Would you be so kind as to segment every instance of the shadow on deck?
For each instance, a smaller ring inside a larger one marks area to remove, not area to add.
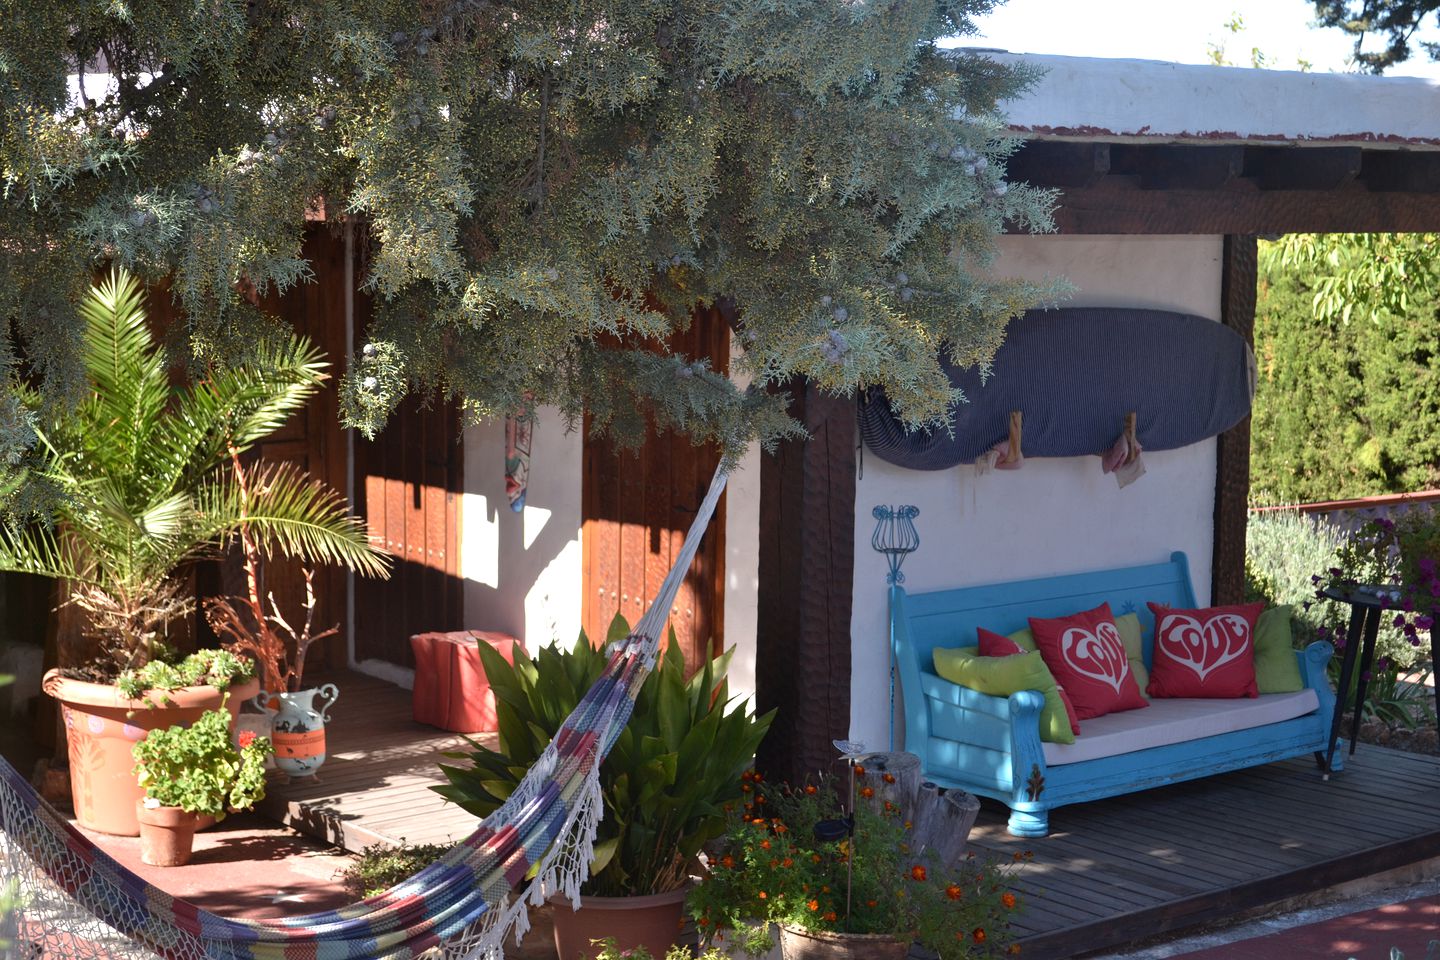
[[[1308,757],[1053,811],[1049,838],[1020,840],[1005,833],[1005,808],[986,800],[971,846],[1005,858],[1029,849],[1035,858],[1017,885],[1026,905],[1015,921],[1025,958],[1055,960],[1159,937],[1440,856],[1440,759],[1362,745],[1343,771],[1325,783]],[[428,789],[445,781],[438,766],[443,751],[464,748],[464,738],[411,721],[409,691],[358,673],[333,678],[342,691],[327,732],[331,755],[315,780],[273,781],[261,811],[301,831],[356,851],[369,844],[444,843],[468,836],[478,821]]]
[[[355,852],[374,844],[393,846],[403,841],[417,844],[456,842],[472,833],[479,820],[429,789],[446,781],[438,766],[445,751],[467,748],[464,737],[412,721],[410,692],[388,682],[357,673],[345,673],[322,679],[337,684],[341,692],[326,729],[328,758],[316,777],[286,781],[283,776],[272,776],[259,811],[304,833]],[[476,734],[474,738],[494,747],[494,734]]]
[[[1005,809],[986,800],[971,846],[1004,857],[1029,850],[1035,858],[1017,886],[1027,905],[1016,924],[1026,958],[1064,958],[1162,936],[1440,856],[1440,758],[1361,745],[1342,771],[1326,783],[1308,757],[1051,811],[1051,836],[1037,840],[1014,839],[1005,832]]]

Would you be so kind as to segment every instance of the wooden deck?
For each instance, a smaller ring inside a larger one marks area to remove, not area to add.
[[[1051,836],[1035,841],[1006,835],[1004,808],[986,801],[971,844],[1003,857],[1030,850],[1035,858],[1017,886],[1028,906],[1017,919],[1026,958],[1064,958],[1154,937],[1440,856],[1440,759],[1361,745],[1343,772],[1324,782],[1311,759],[1293,760],[1130,795],[1051,811]]]
[[[466,748],[463,737],[412,721],[410,691],[360,673],[347,673],[317,680],[335,682],[341,691],[326,731],[329,756],[316,777],[288,781],[282,776],[272,777],[260,811],[300,831],[356,852],[371,844],[442,843],[463,839],[479,821],[428,788],[446,782],[438,766],[443,751]]]
[[[1004,808],[987,800],[971,841],[974,847],[1004,857],[1029,850],[1035,857],[1017,884],[1026,906],[1016,917],[1026,958],[1066,958],[1163,935],[1440,856],[1440,759],[1361,745],[1343,772],[1325,783],[1308,757],[1051,812],[1052,835],[1040,840],[1022,840],[1006,835]],[[446,842],[468,835],[477,821],[427,788],[444,780],[437,766],[441,751],[463,747],[462,738],[411,721],[409,692],[360,674],[335,677],[342,693],[327,732],[331,754],[316,781],[273,782],[262,810],[298,829],[355,851],[370,844]]]

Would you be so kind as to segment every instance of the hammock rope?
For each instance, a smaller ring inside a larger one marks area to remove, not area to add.
[[[113,860],[40,799],[26,779],[0,757],[0,898],[11,892],[19,909],[0,913],[0,959],[131,960],[410,960],[424,955],[467,960],[500,960],[504,940],[513,933],[518,941],[528,928],[528,908],[559,892],[578,905],[603,807],[598,775],[600,764],[628,721],[636,696],[657,657],[660,633],[723,490],[727,475],[722,464],[653,603],[627,638],[611,646],[606,668],[508,799],[444,857],[386,891],[341,909],[271,920],[232,919],[213,914],[148,883]]]

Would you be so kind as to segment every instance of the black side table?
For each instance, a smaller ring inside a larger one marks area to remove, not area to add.
[[[1392,594],[1389,588],[1371,585],[1362,585],[1351,588],[1327,588],[1321,594],[1326,598],[1349,604],[1352,608],[1345,639],[1345,644],[1327,753],[1324,758],[1324,779],[1329,778],[1351,681],[1359,657],[1360,677],[1356,688],[1355,707],[1351,723],[1349,754],[1354,754],[1378,632],[1383,612],[1390,607]]]

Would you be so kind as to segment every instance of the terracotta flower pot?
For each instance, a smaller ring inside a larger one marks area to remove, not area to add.
[[[143,863],[163,867],[179,866],[188,863],[191,857],[194,835],[200,824],[201,817],[177,807],[165,806],[147,807],[143,799],[135,804],[140,840],[140,855]]]
[[[155,704],[124,698],[114,686],[64,678],[52,669],[44,678],[43,689],[61,704],[67,736],[72,794],[76,817],[81,826],[111,835],[136,836],[140,832],[135,808],[144,795],[134,773],[133,745],[150,730],[196,721],[204,711],[218,708],[225,694],[210,686],[188,687],[169,692],[155,695]],[[232,685],[226,706],[234,718],[242,702],[260,690],[258,678]]]
[[[781,925],[779,938],[783,960],[905,960],[911,945],[910,940],[887,935],[808,931],[788,925]]]
[[[681,928],[684,904],[688,887],[674,891],[642,897],[581,897],[581,909],[572,911],[570,901],[563,897],[552,897],[555,945],[559,960],[576,960],[581,957],[593,958],[601,949],[591,941],[612,937],[620,950],[628,950],[643,945],[656,960],[660,960],[675,943]]]

